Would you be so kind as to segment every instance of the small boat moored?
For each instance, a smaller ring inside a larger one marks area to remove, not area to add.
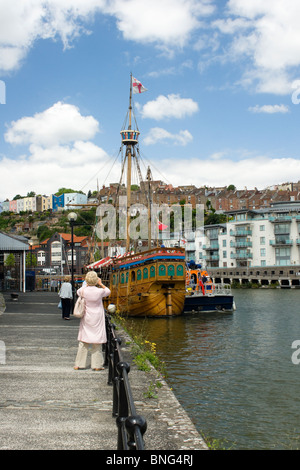
[[[206,270],[201,270],[201,265],[197,265],[194,261],[187,262],[186,271],[186,293],[183,313],[185,314],[189,313],[208,312],[232,312],[236,309],[233,295],[229,284],[214,284]]]

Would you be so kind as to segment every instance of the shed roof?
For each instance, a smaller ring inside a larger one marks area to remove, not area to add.
[[[29,250],[29,246],[28,241],[27,239],[10,235],[7,234],[3,232],[0,232],[0,252],[3,251],[24,251]]]

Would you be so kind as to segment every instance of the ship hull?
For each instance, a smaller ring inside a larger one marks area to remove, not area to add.
[[[185,257],[184,250],[164,249],[155,249],[145,253],[130,256],[125,259],[117,260],[113,264],[110,275],[110,286],[111,294],[106,301],[106,304],[111,303],[115,304],[118,312],[123,316],[144,317],[164,317],[177,316],[183,314],[185,295]]]
[[[128,295],[120,290],[119,292],[113,290],[109,300],[110,302],[115,304],[119,313],[124,316],[145,317],[156,317],[177,316],[183,314],[185,293],[184,288],[179,288],[177,289],[173,287],[171,289],[165,288],[158,284],[152,284],[150,293],[146,288]]]
[[[205,296],[195,294],[197,295],[187,295],[185,298],[183,313],[214,312],[234,312],[234,295],[222,295],[218,296],[210,295]]]

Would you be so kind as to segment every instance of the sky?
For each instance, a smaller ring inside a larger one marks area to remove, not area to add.
[[[136,121],[138,125],[142,176],[151,165],[153,177],[174,186],[187,185],[218,187],[233,184],[239,189],[262,189],[276,184],[300,181],[300,0],[138,0],[0,0],[0,201],[33,191],[37,194],[51,195],[62,187],[87,192],[120,180],[121,162],[119,152],[121,144],[120,134],[129,105],[130,74],[141,82],[148,91],[133,95]]]

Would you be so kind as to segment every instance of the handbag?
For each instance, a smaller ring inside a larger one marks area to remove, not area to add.
[[[62,304],[61,299],[58,304],[58,308],[61,309],[62,309]]]
[[[77,318],[81,318],[84,316],[86,307],[85,303],[85,299],[81,296],[79,296],[75,304],[73,311],[73,316]]]

